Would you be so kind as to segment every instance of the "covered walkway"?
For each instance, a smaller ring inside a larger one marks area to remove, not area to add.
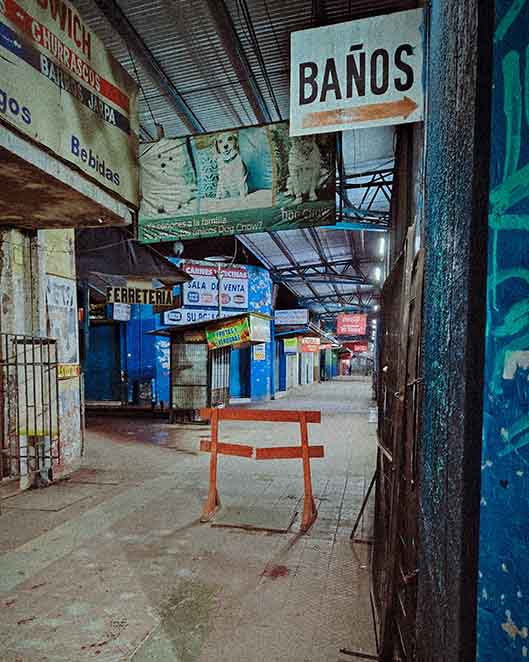
[[[2,534],[0,542],[0,641],[4,662],[49,662],[60,660],[219,662],[295,661],[308,662],[349,659],[339,653],[341,647],[372,653],[376,650],[369,596],[368,544],[351,545],[348,537],[375,465],[375,425],[368,422],[372,388],[367,380],[338,380],[299,389],[266,407],[322,410],[322,425],[311,425],[311,441],[325,444],[326,459],[312,461],[314,488],[320,517],[307,535],[299,536],[299,514],[287,534],[199,524],[198,518],[207,493],[208,455],[199,451],[199,438],[207,432],[204,426],[180,426],[105,418],[88,422],[85,467],[70,479],[44,490],[26,492],[2,501]],[[301,463],[295,460],[263,462],[220,456],[219,491],[223,506],[216,523],[261,525],[282,529],[300,509],[303,491]],[[222,426],[220,439],[262,446],[296,443],[299,435],[295,425],[264,423],[245,430],[242,423]],[[358,534],[366,538],[372,533],[370,511]]]

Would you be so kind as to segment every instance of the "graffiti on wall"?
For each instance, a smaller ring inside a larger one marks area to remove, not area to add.
[[[484,406],[478,632],[478,659],[484,662],[494,659],[513,660],[529,656],[528,614],[529,578],[521,565],[527,554],[527,514],[529,510],[529,34],[526,27],[529,23],[529,7],[526,0],[497,0],[494,46],[494,83],[492,117],[492,141],[489,224],[487,327]]]

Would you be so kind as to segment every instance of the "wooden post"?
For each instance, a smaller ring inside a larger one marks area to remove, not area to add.
[[[211,441],[210,464],[209,495],[200,519],[201,522],[207,522],[211,520],[220,507],[220,502],[217,489],[217,462],[218,440],[218,433],[219,409],[211,409]]]
[[[317,517],[317,512],[313,496],[312,488],[310,462],[310,452],[308,440],[307,418],[305,412],[300,412],[300,426],[304,479],[304,504],[303,515],[300,530],[305,533],[312,525]]]

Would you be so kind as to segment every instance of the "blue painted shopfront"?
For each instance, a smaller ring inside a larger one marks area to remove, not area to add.
[[[170,365],[169,340],[163,337],[148,335],[150,331],[162,328],[161,315],[153,312],[153,307],[148,305],[131,305],[131,319],[127,322],[116,322],[92,323],[90,330],[90,348],[85,367],[86,400],[116,400],[125,399],[130,403],[163,402],[166,407],[169,402],[169,369]],[[230,388],[232,397],[259,400],[269,399],[274,394],[274,354],[273,323],[271,322],[271,341],[258,349],[246,348],[232,351]],[[248,276],[248,311],[272,314],[272,282],[267,270],[254,266],[247,266]],[[108,317],[112,315],[111,306],[108,306]]]

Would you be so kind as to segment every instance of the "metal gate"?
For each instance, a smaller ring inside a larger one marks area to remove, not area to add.
[[[380,382],[378,397],[379,405],[379,450],[377,464],[377,482],[375,528],[375,543],[372,568],[382,641],[381,660],[402,660],[408,662],[415,660],[416,640],[415,626],[417,597],[418,495],[416,464],[418,449],[422,381],[420,375],[421,349],[420,343],[422,316],[423,253],[414,254],[413,243],[415,230],[411,227],[404,253],[397,262],[384,287],[383,294],[383,328],[379,368]]]
[[[210,397],[210,406],[215,407],[222,405],[227,406],[229,403],[230,379],[230,366],[231,346],[215,349],[210,351],[211,390]]]
[[[60,442],[58,366],[56,340],[52,339],[15,334],[0,333],[0,480],[14,479],[24,476],[30,477],[59,463],[61,451]]]

